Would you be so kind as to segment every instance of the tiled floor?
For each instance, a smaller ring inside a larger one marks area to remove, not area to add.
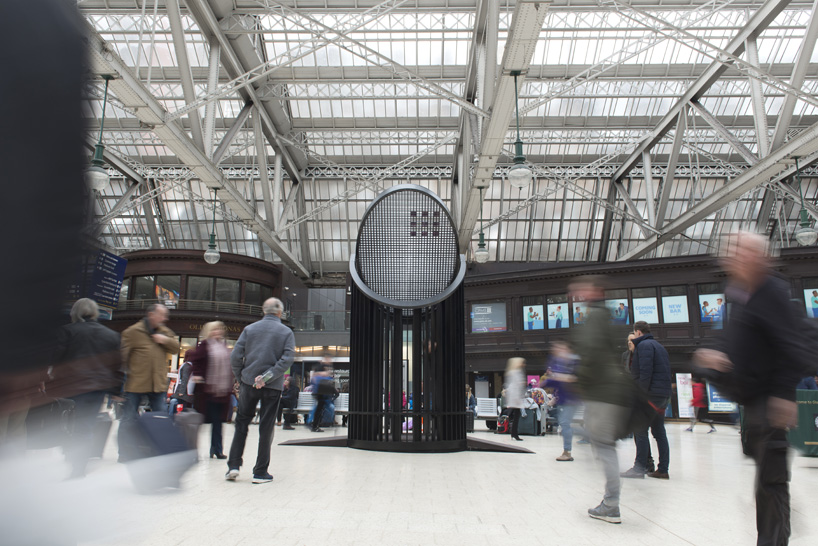
[[[272,454],[274,483],[259,485],[250,484],[252,462],[255,456],[256,428],[251,429],[245,467],[236,483],[224,482],[225,462],[205,458],[184,476],[183,489],[151,495],[136,495],[125,467],[115,463],[115,442],[110,439],[104,460],[96,463],[88,477],[80,482],[60,482],[66,470],[56,450],[31,453],[26,462],[0,468],[6,494],[0,496],[0,520],[6,528],[18,529],[35,544],[73,544],[58,539],[79,535],[81,545],[197,546],[312,545],[376,544],[515,545],[750,545],[755,544],[753,487],[754,465],[741,454],[737,431],[725,426],[709,436],[704,425],[691,434],[684,432],[685,424],[668,424],[671,447],[671,480],[623,480],[622,526],[589,519],[586,511],[602,499],[603,476],[587,445],[574,445],[574,463],[558,463],[554,458],[561,453],[561,440],[558,436],[526,437],[523,445],[536,454],[513,454],[470,452],[450,454],[389,454],[341,448],[278,446],[282,440],[316,436],[301,428],[295,431],[277,430]],[[818,545],[818,459],[793,457],[793,545]],[[632,441],[622,441],[619,450],[621,468],[627,469],[635,453]],[[509,436],[496,436],[487,432],[476,432],[478,437],[510,443]],[[201,430],[201,454],[209,443],[209,425]],[[344,434],[346,429],[336,428],[323,434]],[[227,442],[232,435],[232,426],[226,426]]]

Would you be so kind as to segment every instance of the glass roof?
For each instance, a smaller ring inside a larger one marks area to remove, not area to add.
[[[486,104],[485,93],[504,73],[484,69],[485,58],[495,50],[499,66],[512,34],[514,2],[501,4],[496,22],[487,20],[482,1],[413,0],[395,9],[367,10],[355,2],[233,1],[227,14],[216,0],[196,0],[183,6],[177,30],[163,0],[83,0],[78,9],[140,85],[188,136],[192,147],[210,127],[207,158],[224,142],[216,164],[291,253],[322,271],[343,271],[354,249],[358,225],[376,190],[407,182],[427,186],[458,212],[488,137],[489,119],[510,102]],[[698,103],[713,119],[687,108],[685,130],[675,147],[676,122],[649,148],[653,180],[647,184],[642,161],[610,192],[612,174],[654,130],[764,3],[756,1],[639,2],[635,9],[617,1],[603,5],[555,0],[547,12],[518,94],[524,156],[544,174],[523,191],[509,187],[504,177],[514,154],[514,116],[498,136],[504,141],[494,178],[484,194],[468,256],[483,222],[492,261],[573,261],[616,259],[643,242],[656,211],[660,191],[669,195],[665,218],[676,218],[752,167],[747,152],[758,157],[782,130],[789,140],[818,121],[818,100],[797,99],[788,107],[788,91],[767,81],[756,87],[744,65],[734,63],[698,95]],[[204,248],[212,226],[212,191],[199,179],[188,155],[155,131],[132,96],[113,85],[103,114],[103,83],[97,70],[87,85],[88,141],[95,141],[103,119],[106,150],[150,178],[134,195],[135,204],[109,221],[99,238],[118,252],[138,248]],[[800,206],[777,181],[754,188],[683,231],[648,255],[653,257],[714,251],[720,233],[740,228],[767,228],[771,220],[787,223],[777,244],[789,246]],[[756,38],[761,76],[790,84],[812,13],[809,1],[793,1]],[[281,258],[249,228],[239,212],[219,203],[215,229],[220,249],[276,261]],[[274,185],[276,155],[283,161],[278,203],[267,203],[258,170],[260,159],[254,129],[257,118],[263,129],[269,181]],[[100,219],[114,208],[131,186],[126,176],[111,169],[115,182],[97,198]],[[807,96],[818,96],[818,51],[809,51],[803,82],[795,86]],[[807,160],[803,191],[812,211],[818,195],[818,174]],[[221,42],[219,63],[211,67],[211,46]],[[486,29],[496,25],[495,44],[485,43]],[[789,107],[792,115],[788,128],[776,128]],[[248,102],[254,102],[253,114],[236,121]],[[175,114],[195,102],[197,116]],[[665,181],[670,158],[676,166],[673,179]],[[240,76],[253,74],[249,89]],[[190,74],[182,74],[180,51]],[[214,30],[207,13],[220,22]],[[153,199],[140,196],[157,189]]]

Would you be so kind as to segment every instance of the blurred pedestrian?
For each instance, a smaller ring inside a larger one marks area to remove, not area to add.
[[[597,507],[587,510],[590,517],[617,524],[621,522],[619,505],[621,484],[616,442],[624,427],[631,403],[632,393],[617,351],[616,333],[610,321],[610,314],[604,304],[604,280],[595,276],[585,276],[573,281],[569,287],[573,301],[586,301],[587,308],[584,327],[572,330],[572,347],[580,359],[577,369],[577,383],[586,405],[584,417],[586,430],[597,457],[602,463],[606,480],[603,500]]]
[[[709,418],[707,394],[705,385],[699,377],[693,377],[692,386],[693,397],[691,403],[693,414],[690,420],[691,424],[685,431],[692,432],[697,421],[711,425],[709,433],[717,431],[713,424],[713,420]]]
[[[510,431],[512,439],[519,441],[524,441],[519,437],[518,430],[519,422],[521,415],[521,410],[524,406],[525,402],[524,398],[526,382],[525,375],[525,359],[517,357],[508,359],[505,375],[505,398],[506,406],[511,410],[509,416]]]
[[[204,422],[211,424],[210,458],[227,459],[223,452],[222,423],[228,419],[231,410],[230,401],[233,385],[233,375],[230,360],[230,352],[225,343],[226,328],[223,322],[215,321],[204,324],[200,333],[201,342],[188,358],[192,365],[191,381],[195,382],[194,397],[194,409],[204,415]]]
[[[664,415],[671,397],[671,373],[668,353],[664,347],[654,339],[648,323],[644,321],[637,321],[634,325],[635,337],[632,341],[634,348],[631,372],[636,384],[647,393],[650,402],[656,411],[650,423],[643,429],[634,431],[634,441],[636,445],[636,455],[633,467],[622,474],[624,478],[644,478],[646,473],[650,478],[669,479],[669,465],[670,451],[664,424]],[[657,444],[659,459],[658,467],[655,472],[648,469],[648,459],[650,455],[650,442],[648,436],[649,428]]]
[[[756,521],[759,545],[787,545],[791,531],[787,430],[796,426],[797,408],[795,401],[796,386],[814,357],[806,348],[807,341],[799,336],[801,328],[790,304],[788,283],[772,275],[769,265],[766,238],[756,234],[740,233],[730,237],[728,251],[722,263],[730,279],[725,293],[731,303],[728,319],[716,349],[698,349],[694,355],[694,361],[725,394],[745,407],[746,448],[756,462]]]
[[[333,373],[331,365],[332,361],[329,357],[325,357],[320,364],[317,365],[313,371],[312,384],[312,395],[316,400],[316,404],[312,411],[312,417],[309,424],[312,432],[323,432],[321,425],[324,418],[325,412],[331,404],[333,398],[337,391],[334,385]],[[331,406],[331,413],[334,417],[334,406]]]
[[[548,404],[555,405],[557,422],[560,428],[560,433],[563,439],[563,453],[555,459],[561,462],[569,462],[574,460],[572,456],[573,430],[572,422],[577,409],[579,400],[575,391],[577,361],[566,342],[551,342],[551,354],[546,364],[550,371],[545,381],[540,382],[543,388],[553,388],[554,402]]]
[[[88,460],[93,454],[94,447],[100,444],[104,445],[110,423],[109,419],[104,438],[94,438],[95,425],[106,395],[120,395],[122,386],[120,342],[120,335],[97,322],[99,311],[95,300],[83,298],[75,302],[70,312],[71,324],[65,325],[58,331],[56,356],[52,382],[49,386],[49,394],[61,397],[69,397],[74,400],[73,427],[69,444],[66,448],[66,455],[72,466],[71,477],[84,477]]]
[[[291,376],[287,376],[284,381],[282,393],[282,399],[277,418],[279,424],[281,423],[283,415],[283,430],[294,430],[292,424],[295,417],[294,413],[283,413],[284,409],[295,410],[298,404],[298,398],[299,392],[298,388],[293,382]]]
[[[476,419],[478,413],[477,408],[477,402],[470,385],[466,384],[466,405],[469,410],[472,411]]]
[[[249,425],[255,414],[257,404],[261,404],[260,411],[258,452],[253,473],[253,483],[270,483],[274,478],[269,472],[270,452],[276,417],[284,382],[284,375],[292,364],[295,351],[295,342],[292,330],[280,322],[284,304],[278,298],[268,298],[263,305],[264,318],[244,328],[230,356],[234,376],[240,383],[240,392],[235,423],[235,431],[227,463],[228,469],[225,478],[229,481],[235,481],[243,462],[243,456]]]
[[[177,371],[177,380],[171,400],[169,411],[170,415],[177,413],[177,406],[181,405],[183,409],[192,407],[193,401],[193,396],[188,393],[188,388],[192,370],[192,364],[188,359],[190,355],[186,354],[186,358]]]
[[[152,411],[166,413],[166,403],[168,383],[168,354],[177,354],[181,346],[174,332],[165,326],[169,316],[169,310],[162,304],[151,304],[146,309],[146,317],[122,332],[122,357],[126,372],[125,395],[125,406],[123,410],[123,420],[136,420],[139,403],[143,395],[147,397]]]

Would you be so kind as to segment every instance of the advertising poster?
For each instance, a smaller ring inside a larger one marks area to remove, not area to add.
[[[179,298],[179,293],[174,290],[166,288],[157,284],[155,290],[156,299],[163,302],[165,306],[171,309],[175,309],[177,305]]]
[[[572,305],[571,312],[573,319],[574,324],[579,325],[584,324],[587,316],[588,310],[587,306],[583,302],[579,302],[575,301]]]
[[[501,332],[507,331],[506,312],[506,304],[503,302],[493,302],[495,303],[475,304],[472,305],[471,321],[472,323],[472,333]]]
[[[699,309],[701,321],[705,323],[712,322],[722,322],[726,312],[725,299],[723,294],[703,294],[699,296]]]
[[[545,323],[543,313],[543,305],[523,305],[523,330],[543,330]]]
[[[540,376],[536,375],[527,375],[527,388],[536,388],[539,386],[540,380]]]
[[[649,297],[647,298],[633,298],[633,304],[634,322],[640,321],[644,321],[651,325],[659,323],[658,302],[657,298],[653,297]]]
[[[818,318],[818,289],[808,289],[804,291],[804,295],[806,306],[807,317],[812,318]]]
[[[569,328],[569,307],[567,303],[560,303],[558,304],[547,304],[548,320],[548,328],[551,329]]]
[[[710,412],[728,413],[732,413],[736,411],[737,405],[733,402],[722,396],[714,386],[707,382],[708,404],[708,408]]]
[[[689,418],[693,417],[695,413],[691,402],[693,398],[692,379],[692,375],[689,373],[676,373],[677,397],[679,412],[679,418]]]
[[[667,296],[662,298],[664,323],[685,323],[689,322],[687,296],[682,295],[680,296]]]
[[[610,311],[612,324],[630,324],[628,301],[627,299],[612,299],[610,300],[605,300],[605,304],[609,311]]]

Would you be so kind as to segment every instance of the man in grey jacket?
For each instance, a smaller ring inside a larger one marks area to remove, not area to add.
[[[270,483],[274,477],[268,473],[273,430],[284,381],[284,375],[293,362],[295,347],[294,335],[291,329],[281,323],[282,301],[271,297],[263,303],[264,318],[246,327],[236,343],[231,355],[231,363],[234,375],[240,385],[240,389],[234,436],[228,458],[228,471],[225,477],[228,481],[234,481],[238,477],[247,436],[248,427],[254,416],[257,405],[261,403],[260,413],[258,454],[253,472],[253,483]]]

